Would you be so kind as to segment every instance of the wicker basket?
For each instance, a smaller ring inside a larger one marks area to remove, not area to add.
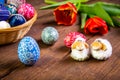
[[[29,20],[25,23],[21,25],[10,28],[4,29],[0,29],[0,45],[11,43],[15,42],[22,38],[30,29],[34,22],[36,21],[37,17],[37,13],[35,10],[35,14],[32,19]]]

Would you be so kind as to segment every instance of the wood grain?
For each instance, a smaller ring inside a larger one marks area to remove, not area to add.
[[[78,62],[71,59],[69,55],[70,53],[70,49],[66,48],[63,42],[64,38],[69,32],[76,31],[80,31],[82,32],[83,31],[78,28],[80,27],[79,18],[77,21],[74,25],[70,26],[57,25],[54,20],[54,17],[52,13],[52,10],[39,10],[39,7],[45,5],[44,3],[43,5],[43,0],[27,0],[27,2],[32,4],[38,12],[38,18],[36,22],[34,24],[31,29],[27,34],[26,36],[30,36],[36,39],[39,45],[41,50],[41,54],[40,58],[36,64],[32,66],[29,66],[29,67],[22,64],[19,60],[17,54],[17,49],[19,42],[19,41],[13,44],[6,45],[2,46],[0,46],[0,80],[119,80],[120,78],[120,46],[119,48],[120,42],[120,38],[119,36],[120,32],[120,28],[111,28],[108,34],[104,35],[105,36],[97,35],[86,35],[87,37],[87,41],[90,45],[96,38],[104,38],[108,39],[111,43],[113,48],[113,53],[111,57],[108,60],[104,61],[98,61],[92,58],[92,56],[89,60],[82,62]],[[46,26],[54,26],[58,31],[60,36],[59,39],[54,45],[50,46],[46,45],[41,41],[41,36],[40,38],[41,32]],[[120,3],[119,0],[94,0],[90,3],[97,1],[103,1],[116,3]]]

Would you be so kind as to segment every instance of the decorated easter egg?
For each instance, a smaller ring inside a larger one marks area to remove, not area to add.
[[[10,28],[10,24],[8,22],[4,21],[0,21],[0,29],[3,29]]]
[[[26,3],[21,5],[18,7],[18,13],[22,15],[28,20],[32,18],[34,16],[35,10],[33,6],[30,4]]]
[[[31,37],[27,36],[28,37],[24,37],[20,42],[18,46],[18,56],[21,62],[26,65],[32,65],[36,63],[36,60],[37,62],[40,56],[40,49],[36,41]]]
[[[84,34],[77,32],[71,32],[69,33],[68,33],[64,39],[64,43],[66,47],[71,48],[71,46],[76,39],[82,40],[86,41],[86,36]]]
[[[58,32],[55,28],[51,27],[48,27],[44,28],[41,35],[42,41],[46,44],[54,44],[57,40],[59,36],[59,33]]]
[[[8,10],[9,10],[11,14],[16,14],[17,10],[16,6],[12,4],[9,4],[6,6]]]
[[[22,15],[18,14],[15,14],[11,16],[9,20],[9,22],[11,26],[12,27],[20,25],[26,22],[26,20]]]
[[[5,0],[0,0],[0,4],[5,4]]]
[[[13,4],[17,7],[27,2],[25,1],[27,0],[7,0],[7,4]]]
[[[0,21],[5,21],[9,19],[10,15],[9,9],[8,11],[7,8],[2,4],[0,4]]]

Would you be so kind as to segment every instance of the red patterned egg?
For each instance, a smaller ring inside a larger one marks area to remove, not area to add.
[[[80,40],[80,38],[84,40],[85,42],[86,40],[86,36],[84,34],[77,32],[71,32],[69,33],[68,33],[64,39],[64,43],[66,47],[71,48],[71,46],[75,40],[79,38]]]
[[[30,4],[26,3],[24,4],[23,4],[18,7],[18,14],[20,14],[24,16],[27,20],[31,19],[34,15],[35,14],[35,10],[33,6]]]

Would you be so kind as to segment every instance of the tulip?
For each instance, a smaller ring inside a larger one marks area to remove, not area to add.
[[[96,16],[92,18],[89,18],[86,22],[84,29],[84,32],[87,34],[94,34],[99,33],[97,34],[102,34],[102,35],[107,33],[108,31],[108,27],[105,21],[102,19]]]
[[[75,23],[77,15],[77,9],[76,8],[72,3],[68,2],[68,3],[62,5],[56,8],[55,7],[54,13],[53,13],[56,19],[56,21],[58,24],[69,25],[73,25],[71,24]]]

